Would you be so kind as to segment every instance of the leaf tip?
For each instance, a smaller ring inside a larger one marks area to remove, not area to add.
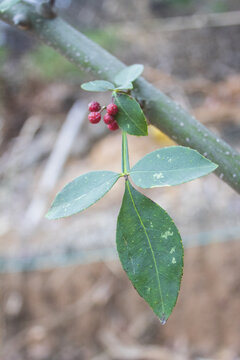
[[[59,214],[57,214],[54,207],[52,206],[51,206],[47,213],[46,213],[44,217],[49,220],[55,220],[60,218],[62,217],[57,215]]]
[[[209,164],[211,168],[210,173],[215,171],[219,166],[219,165],[206,158],[209,162],[211,164]]]
[[[166,315],[164,314],[162,314],[162,316],[160,318],[161,325],[165,325],[167,321]]]
[[[49,220],[52,220],[53,218],[51,214],[51,208],[45,215],[44,217]]]
[[[143,71],[144,69],[144,65],[142,64],[133,64]]]
[[[83,83],[82,85],[81,83],[81,87],[80,85],[81,89],[85,90],[85,83]]]

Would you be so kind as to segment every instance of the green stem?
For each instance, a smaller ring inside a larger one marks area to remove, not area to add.
[[[130,170],[129,161],[128,144],[126,132],[123,131],[122,134],[122,171],[124,175],[128,175]]]
[[[139,78],[134,84],[135,86],[133,94],[141,103],[145,104],[144,111],[150,122],[161,130],[181,145],[190,147],[197,150],[202,154],[218,165],[218,169],[214,172],[240,194],[240,154],[229,145],[219,138],[200,123],[196,119],[153,86],[142,78]],[[51,20],[44,18],[36,12],[36,8],[32,5],[21,2],[17,3],[13,0],[5,0],[0,5],[0,19],[13,25],[16,15],[27,14],[27,18],[30,22],[30,26],[28,31],[59,52],[86,72],[89,72],[99,78],[111,81],[118,72],[123,69],[125,65],[109,53],[88,39],[86,37],[63,20],[57,17]]]

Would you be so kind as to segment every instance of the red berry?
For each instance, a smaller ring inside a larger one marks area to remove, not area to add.
[[[115,121],[107,125],[109,130],[112,131],[118,130],[119,128],[118,123],[114,120]]]
[[[108,125],[114,122],[115,120],[113,116],[108,114],[109,113],[105,114],[104,119],[103,119],[106,125],[107,124]]]
[[[99,123],[101,119],[101,113],[97,112],[91,112],[88,116],[89,121],[93,124]]]
[[[118,108],[116,104],[111,103],[111,105],[110,103],[107,107],[107,113],[110,115],[116,115],[118,111]]]
[[[98,102],[94,101],[93,101],[88,104],[88,108],[90,112],[97,112],[101,110],[101,106]]]

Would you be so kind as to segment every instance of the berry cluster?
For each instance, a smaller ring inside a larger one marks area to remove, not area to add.
[[[104,116],[103,120],[106,125],[107,125],[109,130],[114,131],[118,129],[119,129],[119,127],[114,117],[117,113],[118,112],[118,108],[116,104],[112,103],[110,104],[106,107],[101,108],[101,106],[98,102],[92,101],[88,106],[88,108],[90,112],[88,116],[89,121],[93,124],[99,123],[101,119],[101,113],[105,108],[107,112]]]

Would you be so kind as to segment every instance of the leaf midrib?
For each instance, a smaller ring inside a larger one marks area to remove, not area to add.
[[[159,169],[155,170],[134,170],[134,167],[130,172],[130,174],[139,172],[144,173],[148,173],[152,172],[156,173],[157,172],[161,172],[162,174],[165,173],[170,172],[174,172],[186,170],[203,169],[208,169],[210,168],[210,164],[209,166],[193,167],[180,168],[176,169],[162,170]]]
[[[111,187],[114,185],[121,175],[117,174],[116,175],[111,177],[111,178],[107,180],[102,182],[102,183],[97,186],[98,189],[103,186],[106,182],[111,181],[114,179],[115,181],[112,185]],[[72,215],[73,215],[85,210],[86,209],[91,206],[103,197],[106,193],[106,191],[103,195],[98,198],[97,199],[95,202],[90,204],[91,205],[86,206],[79,211],[73,212]],[[91,189],[93,190],[88,191],[88,192],[81,195],[82,196],[71,200],[71,202],[74,201],[80,200],[80,198],[84,197],[90,193],[92,193],[96,188]],[[50,209],[48,213],[49,214],[50,214],[52,210],[59,208],[59,204],[58,206],[52,207]],[[64,205],[62,204],[69,204],[69,200],[68,202],[61,203],[60,207],[64,207]],[[112,188],[109,188],[108,190],[109,191]],[[64,217],[66,216],[62,216],[60,217]],[[69,216],[68,214],[67,216]]]
[[[145,226],[138,211],[132,195],[129,184],[129,181],[126,181],[127,186],[131,200],[132,200],[133,206],[135,210],[140,222],[142,226],[147,239],[148,243],[153,259],[155,269],[157,277],[158,287],[160,297],[161,301],[161,304],[163,315],[165,312],[163,298],[161,286],[160,281],[159,271],[158,271],[156,259],[154,254],[151,242],[149,237]]]
[[[99,189],[100,188],[108,182],[112,181],[115,177],[116,179],[120,177],[118,174],[113,176],[107,180],[102,180],[104,181],[100,183],[95,187],[91,189],[87,192],[84,193],[80,196],[71,200],[72,201],[76,201],[81,199],[79,198],[81,198],[96,191],[96,189]]]

